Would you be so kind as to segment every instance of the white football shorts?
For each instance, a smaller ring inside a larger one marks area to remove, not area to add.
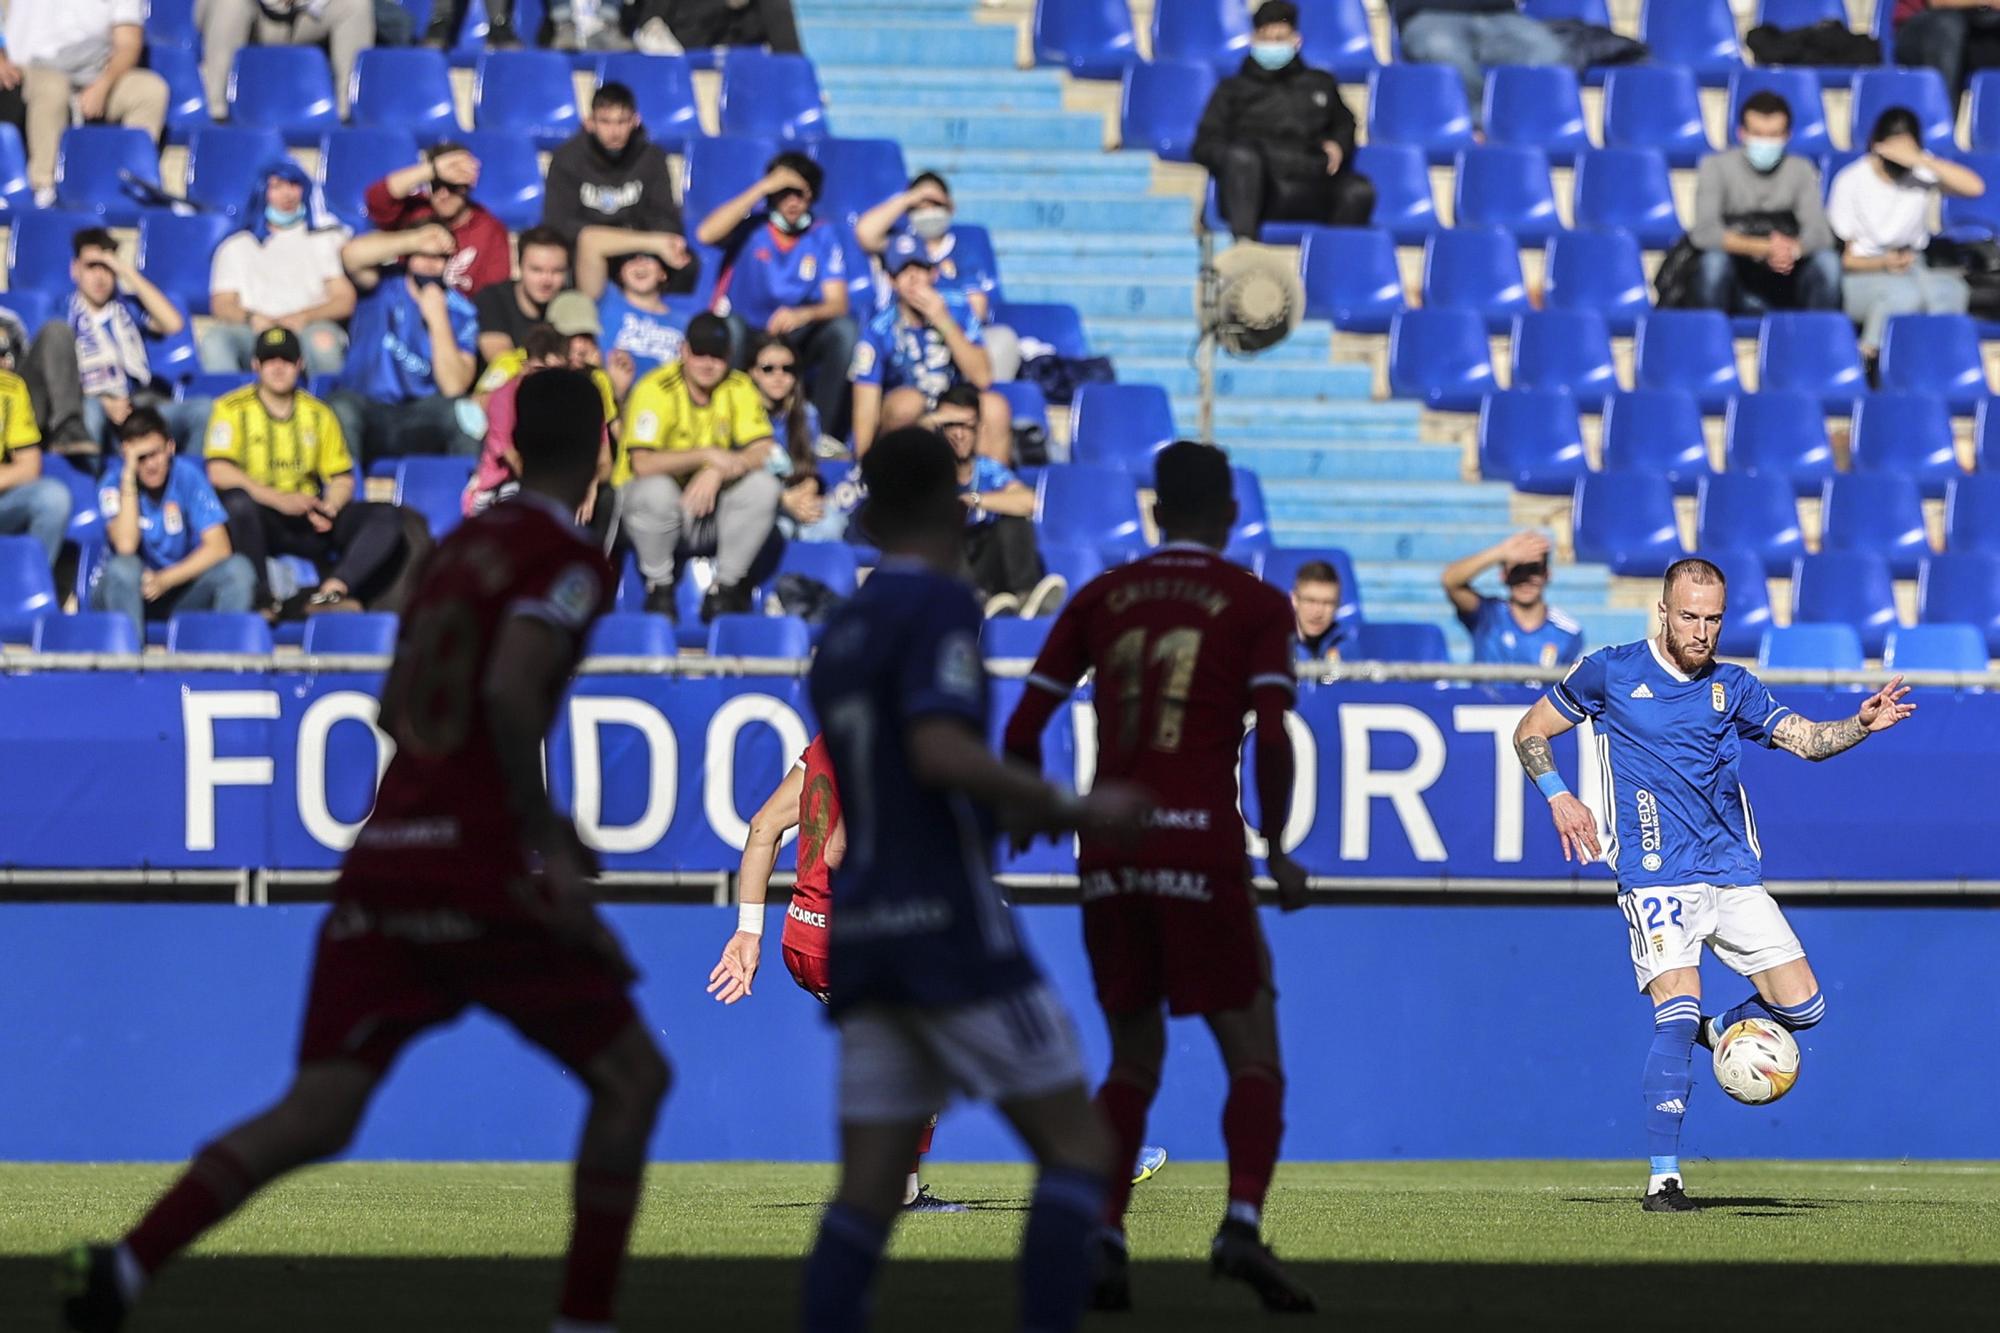
[[[1698,966],[1705,943],[1727,967],[1746,977],[1803,957],[1805,952],[1776,902],[1762,885],[1723,886],[1700,884],[1621,891],[1617,901],[1627,921],[1631,957],[1640,991],[1659,975],[1676,969]]]
[[[839,1019],[841,1052],[840,1117],[843,1123],[875,1123],[925,1120],[945,1109],[954,1096],[995,1102],[1042,1095],[1085,1082],[1078,1044],[1068,1013],[1044,982],[1019,991],[955,1008],[932,1010],[880,1005],[859,1006]]]

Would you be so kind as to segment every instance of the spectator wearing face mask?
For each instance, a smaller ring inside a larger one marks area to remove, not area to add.
[[[442,143],[427,149],[419,163],[392,173],[368,187],[364,197],[370,224],[385,231],[407,230],[437,221],[449,230],[454,245],[444,276],[447,286],[469,297],[493,284],[507,282],[512,276],[512,249],[506,225],[471,197],[479,179],[480,161],[460,144]]]
[[[1832,181],[1827,218],[1834,233],[1844,242],[1842,295],[1845,312],[1860,325],[1859,349],[1869,361],[1878,355],[1889,317],[1899,314],[1962,314],[1968,310],[1970,290],[1961,271],[1926,265],[1923,254],[1932,236],[1929,223],[1939,194],[1976,198],[1985,192],[1985,181],[1971,169],[1924,151],[1919,120],[1908,108],[1896,107],[1883,110],[1869,134],[1868,154],[1846,166]]]
[[[281,327],[299,336],[308,374],[335,373],[343,362],[348,339],[340,323],[353,314],[357,296],[339,257],[350,233],[325,211],[303,169],[287,155],[264,166],[244,217],[249,220],[217,248],[211,265],[211,324],[200,340],[204,371],[222,373],[251,369],[255,341],[266,328]]]
[[[990,270],[987,257],[965,255],[954,227],[955,207],[947,181],[939,173],[926,171],[913,178],[908,189],[891,197],[861,215],[855,225],[856,239],[866,253],[879,258],[885,255],[894,236],[903,230],[923,241],[933,267],[937,289],[946,296],[957,295],[980,323],[995,381],[1014,380],[1021,359],[1018,339],[1011,328],[991,322],[992,306],[988,293],[997,286],[998,275]],[[894,302],[892,289],[884,284],[878,312]]]
[[[1822,206],[1819,174],[1811,160],[1786,152],[1793,117],[1784,98],[1767,90],[1746,97],[1739,114],[1739,147],[1702,159],[1697,172],[1695,220],[1688,237],[1701,254],[1691,293],[1693,305],[1740,314],[1759,314],[1771,309],[1806,310],[1837,309],[1841,301],[1841,261]]]

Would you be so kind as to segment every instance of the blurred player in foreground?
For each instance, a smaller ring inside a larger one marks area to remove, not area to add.
[[[804,1273],[804,1327],[814,1333],[845,1333],[867,1327],[871,1285],[904,1193],[907,1170],[928,1122],[956,1094],[994,1102],[1034,1155],[1040,1169],[1022,1241],[1019,1326],[1049,1333],[1077,1327],[1091,1281],[1090,1235],[1104,1203],[1113,1147],[1087,1096],[1071,1020],[1026,952],[989,869],[997,816],[1018,832],[1135,831],[1150,806],[1135,788],[1111,782],[1080,798],[994,756],[987,744],[989,690],[978,642],[982,616],[969,585],[958,580],[964,518],[953,451],[936,433],[914,428],[890,432],[875,443],[861,464],[869,498],[859,522],[885,555],[875,574],[829,621],[813,668],[810,697],[825,734],[846,823],[846,854],[832,881],[828,1008],[839,1030],[842,1176]]]
[[[1653,1002],[1655,1031],[1642,1082],[1651,1159],[1644,1211],[1698,1212],[1684,1192],[1677,1148],[1692,1086],[1691,1053],[1746,1017],[1766,1018],[1796,1032],[1822,1019],[1826,1003],[1799,941],[1764,885],[1755,819],[1737,772],[1742,739],[1817,761],[1842,753],[1913,714],[1899,676],[1864,701],[1854,717],[1815,724],[1778,702],[1749,670],[1714,660],[1727,597],[1723,573],[1704,559],[1683,559],[1664,575],[1659,638],[1596,650],[1531,707],[1514,734],[1516,753],[1547,801],[1567,861],[1604,859],[1616,875],[1637,983]],[[1610,841],[1600,849],[1597,816],[1568,790],[1556,769],[1549,741],[1588,720],[1594,724],[1607,803],[1600,813]],[[1751,980],[1756,993],[1716,1019],[1701,1016],[1699,963],[1705,943],[1727,967]]]
[[[1084,834],[1078,858],[1086,944],[1111,1037],[1111,1066],[1096,1100],[1126,1155],[1138,1148],[1166,1052],[1163,1006],[1174,1015],[1201,1014],[1214,1034],[1231,1082],[1222,1120],[1230,1173],[1227,1212],[1211,1247],[1212,1271],[1246,1282],[1272,1311],[1311,1312],[1314,1298],[1290,1279],[1261,1239],[1261,1213],[1280,1147],[1284,1085],[1270,956],[1259,922],[1237,798],[1245,715],[1256,717],[1255,780],[1270,871],[1286,911],[1306,905],[1306,874],[1279,847],[1292,793],[1294,758],[1284,719],[1294,699],[1293,609],[1286,595],[1220,556],[1238,514],[1227,456],[1213,446],[1183,441],[1156,454],[1156,515],[1164,542],[1159,551],[1094,580],[1060,613],[1005,735],[1008,754],[1039,769],[1043,727],[1088,670],[1096,671],[1097,780],[1140,783],[1158,806],[1137,847]],[[1128,1309],[1131,1302],[1124,1215],[1130,1189],[1116,1188],[1107,1203],[1093,1303],[1099,1309]]]
[[[610,1331],[615,1290],[637,1204],[648,1142],[670,1073],[627,994],[635,972],[587,896],[592,857],[548,798],[540,752],[591,625],[613,591],[611,568],[572,518],[594,481],[603,422],[598,392],[583,373],[549,369],[522,384],[515,442],[523,463],[521,495],[469,519],[435,552],[406,616],[384,692],[379,724],[397,743],[372,814],[344,863],[318,943],[295,1080],[277,1104],[203,1148],[179,1179],[116,1247],[79,1248],[69,1256],[64,1317],[72,1329],[111,1333],[165,1262],[283,1173],[342,1151],[397,1054],[417,1035],[477,1004],[493,1012],[581,1077],[591,1097],[574,1174],[574,1219],[555,1333]]]

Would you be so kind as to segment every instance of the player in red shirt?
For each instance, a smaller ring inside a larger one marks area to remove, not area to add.
[[[1231,1081],[1223,1119],[1229,1171],[1229,1207],[1211,1250],[1214,1271],[1247,1282],[1273,1311],[1312,1311],[1313,1297],[1289,1279],[1260,1238],[1261,1213],[1281,1139],[1283,1086],[1270,959],[1257,914],[1237,793],[1245,715],[1254,712],[1256,785],[1270,872],[1287,911],[1306,904],[1305,872],[1279,849],[1295,768],[1284,718],[1294,699],[1292,610],[1286,595],[1220,557],[1237,514],[1227,457],[1213,446],[1179,441],[1156,455],[1156,515],[1165,544],[1157,552],[1093,580],[1067,605],[1053,628],[1005,734],[1006,751],[1039,771],[1043,728],[1087,670],[1096,671],[1097,779],[1136,783],[1155,799],[1156,813],[1137,846],[1083,836],[1078,857],[1086,944],[1111,1038],[1111,1067],[1096,1099],[1127,1157],[1139,1147],[1165,1055],[1163,1004],[1173,1015],[1200,1014],[1212,1029]],[[1094,1305],[1101,1310],[1130,1308],[1129,1266],[1122,1224],[1130,1188],[1114,1188],[1109,1198]]]
[[[592,858],[545,788],[540,752],[591,625],[614,588],[610,566],[572,517],[595,479],[602,412],[596,389],[582,373],[552,369],[523,385],[516,441],[524,466],[521,496],[468,520],[434,553],[406,615],[384,693],[379,723],[398,745],[369,820],[345,861],[319,938],[294,1084],[274,1106],[211,1142],[119,1245],[73,1251],[63,1315],[71,1329],[116,1331],[152,1273],[277,1176],[343,1150],[393,1060],[412,1038],[476,1005],[493,1011],[580,1076],[591,1096],[574,1176],[574,1224],[554,1330],[563,1333],[610,1330],[616,1284],[637,1202],[648,1143],[670,1072],[626,993],[635,973],[587,895]]]

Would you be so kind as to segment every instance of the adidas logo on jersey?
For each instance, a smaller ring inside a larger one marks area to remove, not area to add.
[[[1642,683],[1631,692],[1630,697],[1636,699],[1651,699],[1655,697],[1647,684]]]
[[[1660,1104],[1653,1108],[1657,1111],[1675,1115],[1685,1115],[1686,1107],[1684,1100],[1679,1098],[1674,1098]]]

